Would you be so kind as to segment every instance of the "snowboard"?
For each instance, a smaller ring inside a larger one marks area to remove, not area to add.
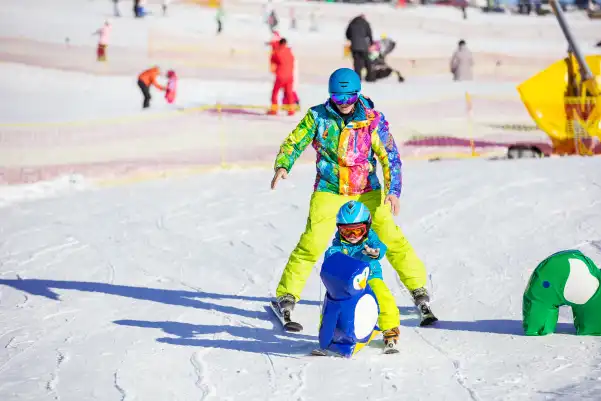
[[[290,332],[300,332],[303,330],[303,326],[299,323],[292,320],[290,316],[290,312],[286,310],[283,314],[276,301],[272,300],[270,303],[270,308],[276,316],[282,325],[285,331]]]

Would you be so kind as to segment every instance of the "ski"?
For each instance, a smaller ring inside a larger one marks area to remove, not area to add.
[[[385,345],[384,352],[382,353],[387,354],[394,354],[399,353],[399,351],[394,343],[389,343],[389,345]]]
[[[339,354],[332,351],[327,350],[318,348],[313,350],[312,350],[310,354],[308,355],[315,356],[325,356],[342,358],[342,355]]]
[[[420,317],[420,327],[429,326],[433,324],[438,321],[438,319],[433,313],[430,308],[428,304],[424,303],[417,307]]]
[[[286,311],[282,313],[276,301],[271,300],[270,304],[270,308],[276,316],[282,325],[285,331],[290,332],[299,332],[303,330],[303,326],[299,323],[292,320],[290,316],[290,312]]]
[[[325,356],[343,358],[343,356],[339,354],[329,350],[319,349],[321,348],[316,348],[311,351],[309,355],[312,356]],[[384,355],[385,354],[395,354],[399,353],[398,347],[397,349],[395,345],[391,345],[393,346],[385,346],[383,350]]]

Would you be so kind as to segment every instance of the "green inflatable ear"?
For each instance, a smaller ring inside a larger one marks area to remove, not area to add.
[[[524,293],[522,309],[524,331],[526,335],[537,336],[553,333],[556,327],[560,306],[568,305],[572,307],[577,334],[593,334],[601,324],[601,315],[600,310],[601,297],[600,282],[601,272],[590,259],[577,250],[567,250],[551,255],[540,263],[533,272]]]

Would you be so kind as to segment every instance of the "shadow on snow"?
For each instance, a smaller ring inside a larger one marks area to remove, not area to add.
[[[157,338],[157,342],[175,345],[194,346],[209,348],[220,348],[255,353],[286,354],[306,354],[317,345],[315,337],[307,335],[297,334],[292,335],[296,340],[281,337],[283,331],[255,327],[223,325],[205,325],[166,321],[117,320],[113,322],[119,325],[161,330],[170,337]],[[237,338],[231,339],[198,338],[197,337],[224,333]],[[238,338],[246,338],[249,340],[242,340]]]
[[[427,330],[439,330],[460,331],[475,332],[510,335],[525,336],[523,329],[521,320],[498,319],[494,320],[457,321],[440,320],[432,326],[423,328]],[[557,323],[555,334],[575,334],[576,332],[573,323]],[[401,319],[401,325],[407,327],[416,327],[419,323],[419,319]]]
[[[174,322],[153,322],[130,320],[120,320],[113,322],[119,325],[161,329],[165,333],[176,337],[157,338],[158,342],[179,345],[219,348],[261,353],[306,353],[308,348],[317,344],[314,336],[294,334],[286,338],[288,334],[280,328],[268,306],[264,306],[261,310],[252,310],[216,304],[206,301],[229,299],[267,304],[272,298],[242,295],[222,294],[199,291],[189,291],[129,286],[95,282],[66,281],[31,279],[18,279],[12,280],[0,279],[0,285],[5,285],[32,295],[40,296],[59,301],[61,296],[54,290],[71,290],[112,295],[172,305],[208,310],[246,318],[273,321],[275,328],[269,329],[249,326],[205,325]],[[209,335],[227,332],[231,336],[249,340],[224,340],[205,338],[194,338],[198,335]],[[318,301],[301,300],[298,304],[311,305],[319,305]]]

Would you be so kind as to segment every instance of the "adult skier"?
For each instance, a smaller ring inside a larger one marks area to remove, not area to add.
[[[361,77],[363,68],[366,69],[365,79],[370,81],[372,73],[372,64],[369,58],[369,48],[374,44],[371,27],[364,14],[360,14],[360,15],[352,19],[349,24],[346,31],[346,39],[350,41],[350,48],[353,60],[354,71]]]
[[[351,200],[358,200],[368,208],[372,217],[372,228],[384,244],[388,247],[387,258],[402,282],[412,294],[415,305],[422,314],[422,325],[430,324],[436,321],[429,308],[429,297],[426,287],[427,278],[425,266],[392,218],[399,213],[399,198],[401,191],[401,162],[397,148],[384,115],[375,109],[372,101],[361,94],[361,82],[358,74],[346,67],[333,72],[329,79],[329,98],[325,103],[311,107],[297,126],[284,141],[276,158],[271,188],[275,189],[280,179],[286,179],[295,162],[308,145],[312,144],[317,154],[316,164],[317,174],[310,202],[309,215],[305,230],[288,260],[276,290],[276,303],[280,313],[289,319],[315,263],[325,250],[336,228],[336,215],[341,206]],[[376,157],[381,162],[385,184],[383,190],[376,174]]]
[[[166,91],[166,88],[157,82],[157,78],[160,74],[160,70],[158,66],[155,66],[151,68],[140,73],[138,77],[138,85],[143,95],[143,106],[144,110],[150,106],[151,95],[149,90],[151,85],[162,91]]]
[[[275,116],[278,112],[278,95],[282,89],[284,92],[283,105],[289,115],[294,115],[295,111],[294,103],[297,99],[294,95],[294,77],[295,59],[291,49],[287,45],[286,39],[282,38],[272,52],[270,61],[275,75],[275,79],[271,99],[271,107],[267,114]]]

